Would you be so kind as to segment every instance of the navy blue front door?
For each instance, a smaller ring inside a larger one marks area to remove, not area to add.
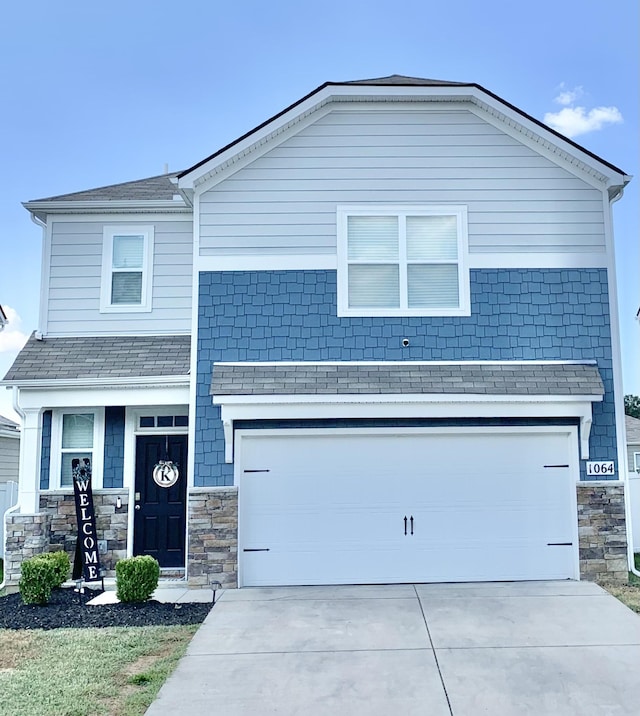
[[[161,567],[185,567],[186,495],[187,465],[187,435],[146,435],[137,437],[134,512],[134,555],[149,555],[157,559]]]

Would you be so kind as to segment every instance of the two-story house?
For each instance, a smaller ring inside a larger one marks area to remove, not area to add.
[[[44,229],[41,324],[6,376],[23,414],[19,512],[9,517],[6,574],[15,583],[22,557],[57,543],[72,551],[75,535],[70,463],[76,456],[91,459],[105,566],[129,554],[152,554],[165,570],[184,574],[193,586],[218,580],[227,586],[539,579],[627,578],[624,428],[611,209],[631,177],[478,85],[393,76],[379,79],[324,84],[272,118],[182,173],[32,201],[24,205]]]

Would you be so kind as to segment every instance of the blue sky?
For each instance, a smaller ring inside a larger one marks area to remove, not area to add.
[[[294,2],[290,0],[217,0],[171,3],[164,0],[113,0],[101,4],[75,1],[25,0],[4,5],[0,34],[0,158],[0,303],[8,308],[12,323],[0,336],[0,374],[5,374],[22,340],[38,325],[41,233],[21,205],[23,201],[161,174],[166,163],[172,171],[186,168],[268,118],[327,80],[340,81],[396,74],[479,83],[536,118],[556,122],[561,131],[576,132],[575,141],[636,177],[614,209],[625,392],[640,394],[640,327],[634,318],[640,302],[638,237],[640,184],[638,134],[638,2],[623,0],[609,6],[601,0],[539,0],[534,4],[506,0],[459,0],[441,4],[427,0]],[[11,416],[9,391],[0,390],[0,413]]]

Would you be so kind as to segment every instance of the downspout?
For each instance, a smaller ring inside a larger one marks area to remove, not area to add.
[[[46,334],[46,329],[43,322],[47,314],[46,309],[48,298],[48,278],[47,281],[47,291],[42,291],[47,269],[46,263],[47,257],[47,224],[34,213],[30,213],[30,217],[33,223],[42,228],[42,246],[41,267],[40,284],[41,292],[39,308],[38,330],[36,332],[36,338],[41,341],[44,331]]]
[[[621,462],[620,469],[624,468],[624,488],[625,510],[625,517],[627,537],[627,548],[628,568],[630,572],[640,578],[640,571],[635,568],[633,532],[634,528],[631,507],[631,494],[627,461],[626,450],[623,454],[624,459]],[[623,196],[624,190],[624,185],[610,198],[609,204],[610,220],[610,226],[613,226],[612,217],[612,206],[616,202]],[[616,320],[619,321],[619,315],[617,293],[616,289],[615,301],[616,303]],[[624,444],[626,448],[626,428]],[[611,235],[611,241],[613,245],[613,235]],[[615,263],[613,269],[615,273]]]
[[[19,510],[20,507],[19,494],[18,490],[18,499],[17,503],[5,511],[2,518],[3,519],[2,528],[2,545],[6,547],[6,531],[7,517],[11,514]],[[15,385],[12,390],[13,404],[13,409],[20,416],[21,421],[25,419],[25,414],[21,409],[18,402],[18,389]],[[5,587],[6,579],[6,569],[3,575],[3,580],[0,584],[0,592]],[[18,474],[18,480],[21,478]]]

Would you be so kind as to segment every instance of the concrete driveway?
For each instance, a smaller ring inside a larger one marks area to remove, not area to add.
[[[596,585],[586,582],[531,582],[519,583],[256,588],[225,592],[193,639],[187,653],[146,714],[152,716],[179,713],[241,715],[281,714],[369,716],[480,716],[613,716],[640,712],[640,618]]]

